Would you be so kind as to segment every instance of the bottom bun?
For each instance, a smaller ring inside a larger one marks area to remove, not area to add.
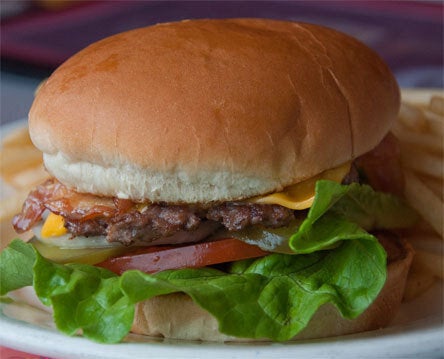
[[[391,322],[396,314],[402,300],[409,269],[413,258],[413,251],[410,245],[405,241],[395,239],[396,242],[385,245],[389,242],[386,238],[382,242],[388,254],[388,269],[386,282],[378,297],[366,311],[358,317],[352,320],[344,319],[333,304],[324,304],[314,315],[306,328],[296,335],[292,340],[320,338],[356,333],[383,328]],[[183,293],[176,293],[156,297],[138,304],[136,308],[135,318],[132,329],[134,333],[157,337],[162,337],[174,339],[212,341],[252,341],[258,339],[249,339],[232,337],[219,332],[217,320],[207,312],[194,303],[190,297]]]

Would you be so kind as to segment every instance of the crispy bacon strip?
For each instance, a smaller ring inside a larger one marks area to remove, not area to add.
[[[32,191],[30,193],[25,201],[21,212],[14,217],[12,223],[15,229],[19,234],[32,228],[36,223],[42,219],[43,212],[47,209],[54,213],[80,221],[84,221],[98,217],[110,217],[115,215],[118,211],[114,203],[112,198],[101,197],[93,195],[78,193],[69,189],[55,179],[49,179]]]
[[[97,217],[106,217],[108,218],[113,216],[117,213],[117,209],[114,203],[113,198],[96,196],[91,194],[79,193],[64,187],[65,192],[63,196],[56,194],[45,203],[45,207],[52,212],[64,217],[68,217],[73,220],[83,221],[96,218]]]
[[[56,193],[58,192],[60,183],[53,179],[49,179],[32,191],[30,193],[24,203],[22,208],[22,212],[13,217],[12,223],[15,229],[19,233],[23,233],[31,228],[40,220],[45,208],[44,203]]]

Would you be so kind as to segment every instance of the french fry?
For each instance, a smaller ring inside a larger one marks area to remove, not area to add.
[[[425,117],[421,109],[416,106],[406,103],[402,103],[400,108],[399,117],[401,121],[406,127],[415,131],[426,131],[428,127],[427,119]]]
[[[442,97],[444,93],[442,90],[428,90],[411,88],[409,89],[404,88],[401,92],[401,99],[403,103],[409,103],[421,107],[427,107],[429,103],[432,96],[438,96]]]
[[[399,138],[401,145],[401,158],[402,164],[405,169],[406,186],[405,193],[406,198],[409,202],[442,238],[443,234],[443,167],[444,105],[444,97],[442,92],[435,92],[429,99],[421,98],[419,102],[416,91],[403,92],[403,98],[410,102],[402,104],[399,119],[391,131]]]
[[[49,177],[49,175],[44,168],[40,163],[39,165],[32,167],[27,168],[4,179],[9,183],[9,184],[18,189],[29,189],[34,187],[42,182]]]
[[[443,162],[442,157],[436,154],[427,153],[427,152],[420,149],[415,148],[411,146],[402,146],[401,157],[402,164],[406,167],[422,174],[436,178],[443,178]]]
[[[36,166],[42,164],[42,153],[32,146],[28,145],[29,146],[15,147],[16,146],[11,147],[3,148],[0,154],[1,161],[0,162],[0,173],[2,177],[6,178],[17,173],[22,171],[27,168]]]
[[[438,196],[437,196],[422,182],[418,178],[414,173],[406,169],[404,172],[406,182],[405,185],[405,197],[410,204],[433,228],[437,233],[443,236],[443,203]]]
[[[443,116],[444,116],[444,95],[442,96],[438,96],[436,95],[431,97],[429,105],[429,109],[436,114]]]
[[[29,136],[28,129],[27,127],[21,127],[17,129],[16,129],[6,136],[4,138],[2,141],[2,148],[20,147],[25,146],[32,146],[32,144],[31,140]]]
[[[35,185],[43,178],[42,153],[34,147],[29,136],[28,127],[22,127],[12,132],[5,137],[2,142],[2,148],[0,152],[0,174],[3,180],[17,189],[24,188]]]
[[[427,108],[423,108],[406,103],[402,103],[400,109],[399,118],[402,124],[409,129],[413,130],[415,132],[432,133],[443,137],[444,131],[444,121],[442,117],[438,114],[431,110]]]
[[[444,200],[443,179],[441,178],[434,178],[426,176],[420,175],[418,175],[418,178],[432,191],[443,201]]]
[[[0,222],[4,221],[9,220],[17,213],[21,210],[23,203],[27,196],[30,190],[22,190],[15,193],[7,198],[0,201]]]
[[[444,134],[444,119],[439,115],[427,109],[424,109],[423,112],[424,118],[426,119],[427,123],[427,128],[429,132],[442,137]]]
[[[399,121],[392,127],[392,131],[395,135],[402,143],[406,144],[423,149],[430,152],[441,155],[443,148],[443,137],[431,133],[415,132],[410,130],[404,125]]]

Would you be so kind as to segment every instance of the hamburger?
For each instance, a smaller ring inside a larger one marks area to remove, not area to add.
[[[44,164],[51,178],[32,191],[12,223],[18,232],[33,230],[36,236],[28,243],[14,241],[2,253],[2,294],[32,284],[42,303],[52,306],[57,327],[71,336],[81,330],[84,336],[100,342],[120,342],[130,331],[145,335],[198,340],[289,340],[295,338],[317,338],[375,329],[387,325],[398,309],[413,252],[399,235],[417,219],[414,212],[401,200],[403,181],[399,165],[396,139],[389,132],[399,110],[399,88],[390,70],[375,52],[348,35],[318,25],[263,19],[228,19],[173,22],[124,32],[92,44],[63,63],[39,89],[29,114],[29,129],[33,143],[43,152]]]

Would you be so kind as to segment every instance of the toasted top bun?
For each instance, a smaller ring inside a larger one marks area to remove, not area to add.
[[[388,131],[399,107],[399,89],[388,67],[374,52],[360,42],[342,33],[316,25],[260,19],[232,19],[228,20],[196,20],[162,24],[121,33],[92,44],[62,64],[39,90],[29,115],[30,134],[35,145],[44,152],[45,166],[57,179],[79,191],[139,200],[194,203],[240,199],[276,191],[351,160],[375,147]]]

